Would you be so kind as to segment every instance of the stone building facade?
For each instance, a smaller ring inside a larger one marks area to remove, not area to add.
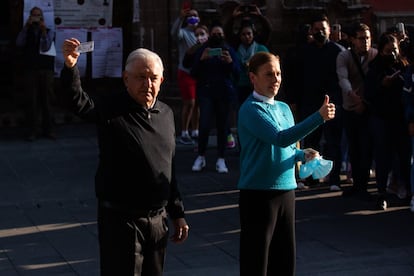
[[[414,24],[414,7],[405,5],[407,1],[393,0],[393,7],[386,6],[378,4],[389,0],[306,0],[262,0],[240,1],[210,0],[191,0],[192,7],[198,10],[203,21],[207,24],[213,20],[220,20],[224,23],[231,18],[233,9],[239,4],[256,4],[270,24],[271,30],[267,46],[273,52],[282,55],[286,49],[294,43],[294,31],[298,25],[305,23],[315,13],[326,11],[331,22],[345,25],[360,20],[370,25],[378,32],[398,21],[405,21],[407,25]],[[178,15],[184,0],[113,0],[113,27],[122,27],[123,31],[124,59],[131,50],[140,47],[146,47],[159,53],[165,63],[166,69],[165,73],[166,81],[164,85],[165,94],[172,97],[177,96],[176,82],[177,48],[169,33],[173,21]],[[23,0],[3,0],[0,5],[0,60],[2,64],[0,75],[1,98],[10,94],[16,94],[15,90],[19,90],[19,59],[14,44],[15,39],[22,24]],[[96,87],[109,88],[108,84],[119,85],[119,80],[98,80],[86,79]],[[134,10],[134,3],[139,3],[139,22],[133,22]],[[377,5],[380,10],[374,10]]]

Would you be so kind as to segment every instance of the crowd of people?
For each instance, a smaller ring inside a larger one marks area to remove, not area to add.
[[[252,87],[248,75],[248,61],[255,53],[264,51],[269,52],[267,47],[255,39],[257,34],[254,22],[249,16],[253,15],[260,15],[260,11],[255,5],[255,9],[243,11],[239,9],[235,9],[234,18],[241,18],[239,27],[235,34],[235,38],[227,39],[225,29],[221,22],[213,22],[209,28],[201,24],[200,19],[196,10],[186,7],[181,10],[180,15],[174,22],[171,33],[177,42],[179,62],[177,80],[183,103],[183,109],[181,113],[181,134],[178,138],[178,143],[190,145],[197,143],[196,150],[198,154],[191,169],[196,172],[202,171],[207,164],[205,155],[214,118],[214,125],[217,131],[217,159],[215,164],[217,172],[227,174],[228,170],[225,159],[226,150],[236,148],[236,140],[233,135],[232,129],[236,128],[238,109],[251,92]],[[191,91],[191,99],[194,104],[191,112],[187,112],[186,105],[190,89]],[[190,120],[191,115],[194,119],[194,114],[198,114],[198,120]]]
[[[207,166],[206,153],[213,117],[217,134],[217,157],[215,168],[218,173],[227,173],[226,150],[236,143],[231,128],[236,125],[240,156],[239,199],[240,223],[240,275],[295,275],[295,191],[298,187],[297,165],[322,157],[333,161],[332,169],[325,179],[331,191],[342,191],[342,195],[370,199],[373,195],[367,190],[371,170],[375,169],[377,188],[376,207],[381,210],[387,209],[391,192],[403,199],[411,199],[411,211],[414,212],[414,168],[411,164],[414,148],[414,50],[407,35],[401,30],[391,30],[380,35],[374,48],[369,26],[360,22],[354,23],[342,38],[338,25],[333,33],[326,14],[317,15],[299,30],[295,46],[282,57],[270,52],[262,35],[257,33],[253,16],[260,16],[260,10],[249,7],[244,11],[238,9],[234,16],[240,18],[235,40],[226,39],[225,27],[216,21],[208,27],[203,24],[196,10],[186,7],[174,23],[170,34],[177,40],[179,62],[177,79],[182,98],[181,131],[177,142],[189,145],[197,144],[197,155],[191,169],[198,173]],[[175,174],[175,124],[172,109],[157,99],[163,79],[164,63],[156,53],[142,48],[132,51],[127,58],[123,75],[124,90],[93,97],[83,90],[77,65],[79,40],[72,38],[64,41],[62,49],[64,60],[61,81],[65,96],[76,113],[97,124],[100,155],[95,182],[98,201],[98,226],[102,275],[162,275],[168,235],[167,218],[171,218],[174,228],[172,240],[180,244],[187,239],[189,230]],[[27,50],[28,58],[38,60],[42,66],[27,76],[44,81],[49,60],[38,52],[52,47],[53,33],[44,27],[41,10],[35,7],[17,42]],[[341,165],[348,155],[353,183],[349,190],[341,186]],[[45,93],[43,119],[43,134],[54,139]],[[29,139],[35,139],[39,127],[33,122]],[[304,180],[309,186],[321,180],[310,178]]]
[[[258,41],[254,23],[238,10],[243,19],[236,29],[238,40],[231,39],[226,43],[223,28],[216,25],[211,26],[209,38],[193,57],[190,73],[196,80],[196,99],[200,107],[200,139],[198,143],[198,155],[191,170],[199,172],[206,166],[205,151],[212,117],[216,115],[218,157],[216,167],[219,173],[228,172],[225,162],[226,125],[223,121],[232,122],[232,98],[237,96],[237,130],[240,154],[240,177],[238,186],[240,192],[241,244],[241,259],[245,258],[242,270],[251,275],[265,275],[275,268],[265,260],[270,253],[278,257],[282,248],[286,258],[294,256],[294,226],[287,224],[280,228],[275,226],[277,220],[291,221],[294,206],[288,193],[297,188],[300,180],[312,187],[321,181],[325,181],[331,191],[342,192],[343,197],[354,197],[375,203],[375,209],[386,210],[390,205],[391,197],[395,195],[404,200],[411,200],[410,209],[414,213],[414,168],[411,164],[413,153],[414,116],[413,75],[414,50],[404,30],[391,28],[374,40],[369,26],[361,22],[355,22],[344,30],[339,23],[332,27],[326,14],[316,15],[305,25],[298,30],[296,44],[281,57],[271,54],[266,44]],[[297,166],[307,161],[299,157],[306,149],[333,161],[332,171],[323,179],[299,179]],[[320,104],[327,100],[326,105],[333,103],[336,107],[335,115],[323,122],[312,122],[318,126],[299,132],[320,108]],[[284,231],[286,239],[273,249],[268,240],[278,231]],[[250,216],[260,211],[274,219],[261,222]],[[341,177],[344,163],[351,188],[345,189]],[[376,179],[377,193],[368,192],[368,184],[372,176]],[[257,259],[255,264],[248,252],[247,248],[257,247]],[[279,258],[290,265],[286,269],[288,276],[294,268],[294,262]],[[295,149],[290,159],[285,156],[287,148]],[[264,237],[260,242],[251,242],[252,235]],[[216,55],[208,52],[217,48],[222,50]],[[275,100],[283,100],[289,105],[288,109],[280,102]],[[221,37],[219,44],[215,35],[218,31]],[[285,214],[278,211],[283,206]]]
[[[315,111],[325,95],[329,95],[332,102],[338,107],[335,118],[317,129],[305,138],[297,142],[301,148],[312,148],[320,152],[327,159],[334,161],[332,171],[325,179],[331,191],[342,191],[344,196],[357,196],[367,199],[372,196],[367,190],[369,180],[374,171],[378,185],[379,196],[376,203],[378,208],[387,209],[387,197],[390,192],[396,193],[399,197],[405,197],[410,194],[411,188],[410,184],[411,146],[408,133],[410,95],[407,91],[411,88],[409,72],[412,48],[407,35],[399,30],[392,28],[377,39],[377,47],[372,47],[371,29],[365,24],[357,22],[343,29],[340,24],[334,24],[333,30],[326,14],[321,14],[311,18],[309,22],[298,30],[296,44],[281,57],[283,80],[281,98],[289,104],[296,122],[300,122]],[[195,10],[182,10],[177,22],[181,22],[181,28],[175,23],[172,33],[177,33],[177,29],[193,36],[195,43],[181,49],[184,39],[178,39],[180,52],[190,49],[191,57],[184,58],[189,76],[195,83],[193,95],[200,117],[198,123],[192,123],[193,131],[200,131],[200,136],[190,137],[187,130],[189,120],[183,121],[182,132],[179,142],[185,140],[196,141],[198,154],[192,167],[192,171],[201,172],[206,165],[205,153],[211,126],[211,120],[215,115],[217,134],[217,155],[216,170],[221,173],[228,172],[225,160],[225,152],[228,147],[230,125],[237,125],[238,115],[232,112],[237,111],[253,90],[248,71],[249,60],[257,52],[270,52],[263,39],[256,39],[262,35],[257,33],[252,16],[260,16],[260,10],[256,8],[243,9],[240,5],[232,16],[240,18],[231,30],[233,37],[226,40],[225,30],[218,23],[210,26],[209,33],[204,35],[205,41],[196,40],[195,32],[201,20]],[[352,186],[349,190],[342,188],[340,176],[342,172],[344,163]],[[311,178],[299,180],[310,186],[317,184],[321,180]],[[395,58],[389,68],[382,68],[386,62],[381,61],[383,56],[388,59]],[[385,90],[395,91],[389,99],[380,91]],[[386,41],[395,38],[396,47],[390,42]],[[184,104],[185,100],[184,91],[180,85]],[[384,146],[388,144],[395,145],[395,149]],[[207,33],[206,25],[201,25],[205,33]],[[393,77],[381,79],[388,74]],[[180,82],[180,62],[178,82]],[[183,110],[182,117],[187,116]],[[384,115],[389,110],[389,116]],[[189,24],[192,19],[195,23]]]

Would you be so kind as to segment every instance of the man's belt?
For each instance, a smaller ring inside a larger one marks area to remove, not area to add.
[[[154,217],[159,215],[165,212],[165,207],[161,207],[149,209],[139,209],[129,206],[122,204],[112,202],[103,200],[99,200],[99,205],[104,208],[129,214],[134,216],[141,217]]]

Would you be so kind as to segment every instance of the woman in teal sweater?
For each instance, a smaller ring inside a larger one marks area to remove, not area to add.
[[[240,246],[240,275],[253,275],[257,276],[276,275],[295,275],[295,269],[295,191],[296,186],[294,166],[297,161],[308,161],[320,154],[314,150],[309,148],[302,150],[296,147],[296,143],[310,133],[327,120],[333,119],[335,115],[335,105],[329,102],[329,97],[325,95],[325,100],[320,109],[299,124],[295,125],[293,116],[287,104],[274,100],[280,87],[281,79],[280,58],[270,53],[261,52],[254,55],[249,62],[249,78],[253,85],[254,90],[241,107],[239,112],[238,131],[241,148],[240,158],[241,166],[238,187],[240,191],[239,205],[241,229]]]

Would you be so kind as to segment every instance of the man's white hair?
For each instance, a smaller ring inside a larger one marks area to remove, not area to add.
[[[131,70],[131,66],[133,62],[139,59],[146,60],[151,60],[155,61],[159,65],[162,72],[164,71],[164,68],[163,63],[159,55],[147,49],[143,48],[138,48],[130,53],[127,58],[125,66],[125,71],[129,71]]]

